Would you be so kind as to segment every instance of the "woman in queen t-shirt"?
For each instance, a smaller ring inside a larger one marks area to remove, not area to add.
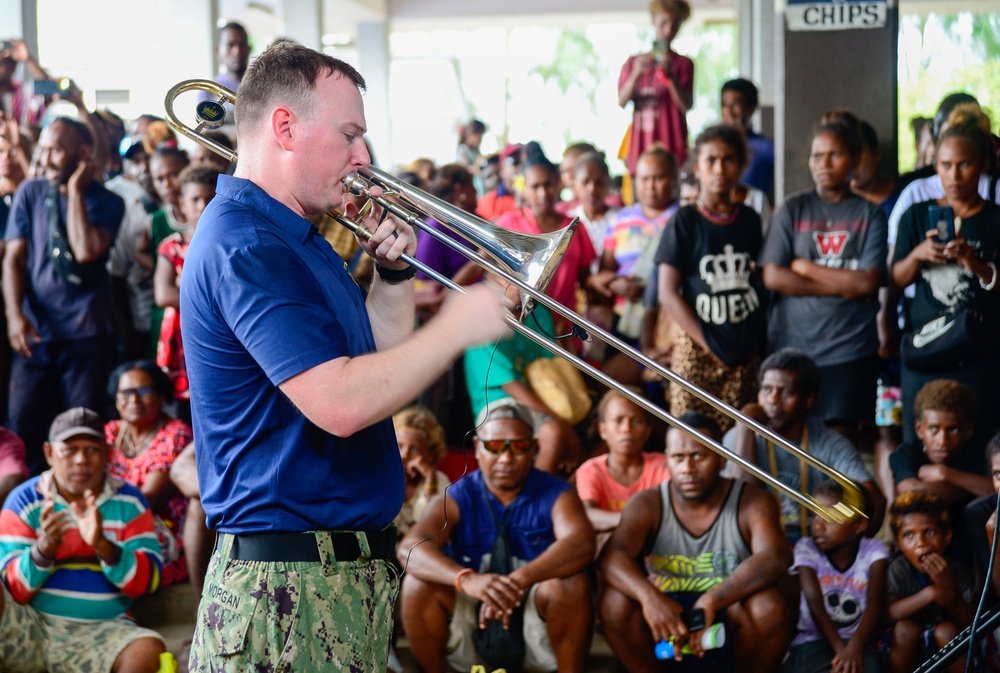
[[[655,259],[659,265],[659,300],[679,329],[673,348],[673,371],[737,409],[752,400],[755,392],[756,366],[763,334],[764,294],[754,265],[762,246],[760,217],[749,207],[732,203],[731,194],[747,163],[747,148],[741,132],[731,125],[718,125],[705,130],[696,141],[694,149],[700,192],[696,204],[682,207],[665,227]],[[691,410],[704,412],[717,421],[724,431],[733,425],[731,418],[675,385],[670,386],[670,414],[677,416]]]

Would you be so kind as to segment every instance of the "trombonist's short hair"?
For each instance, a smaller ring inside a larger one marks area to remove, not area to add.
[[[279,41],[266,50],[250,65],[241,81],[235,107],[235,115],[238,137],[261,122],[275,105],[282,104],[296,109],[299,114],[310,114],[313,103],[312,96],[318,79],[335,73],[348,78],[363,92],[366,87],[365,81],[358,71],[346,62],[290,41]]]

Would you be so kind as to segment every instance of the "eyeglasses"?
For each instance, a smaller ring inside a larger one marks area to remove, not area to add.
[[[149,386],[143,386],[145,387],[122,389],[117,391],[117,396],[119,400],[127,400],[133,396],[140,399],[146,400],[152,397],[155,392],[154,388]]]
[[[89,445],[81,447],[68,444],[61,444],[54,447],[54,453],[61,458],[72,458],[78,455],[82,451],[87,459],[93,458],[99,455],[105,455],[108,450],[106,447],[97,445]]]
[[[486,451],[495,455],[501,455],[508,450],[515,456],[520,456],[526,454],[534,446],[534,439],[500,439],[486,440],[480,439],[481,444]]]

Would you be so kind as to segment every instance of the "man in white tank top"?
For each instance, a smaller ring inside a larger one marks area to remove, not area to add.
[[[607,640],[630,673],[664,670],[654,653],[657,642],[674,639],[675,658],[682,659],[681,649],[686,643],[699,661],[689,661],[683,670],[698,670],[777,671],[791,638],[790,610],[775,587],[790,565],[790,549],[781,528],[777,503],[761,487],[720,477],[726,460],[688,435],[672,428],[668,433],[666,453],[671,480],[633,496],[625,507],[621,522],[600,554],[599,565],[606,587],[600,599],[600,612]],[[727,647],[722,651],[705,651],[702,644],[703,628],[692,619],[700,612],[703,626],[725,623]],[[702,414],[693,411],[681,417],[683,422],[718,441],[722,437],[715,423]]]

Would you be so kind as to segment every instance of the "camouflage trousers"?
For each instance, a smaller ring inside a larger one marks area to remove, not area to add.
[[[233,536],[223,535],[208,568],[189,660],[190,672],[385,671],[393,622],[393,604],[400,584],[396,570],[387,560],[337,561],[328,534],[316,532],[321,562],[255,562],[230,559]]]

